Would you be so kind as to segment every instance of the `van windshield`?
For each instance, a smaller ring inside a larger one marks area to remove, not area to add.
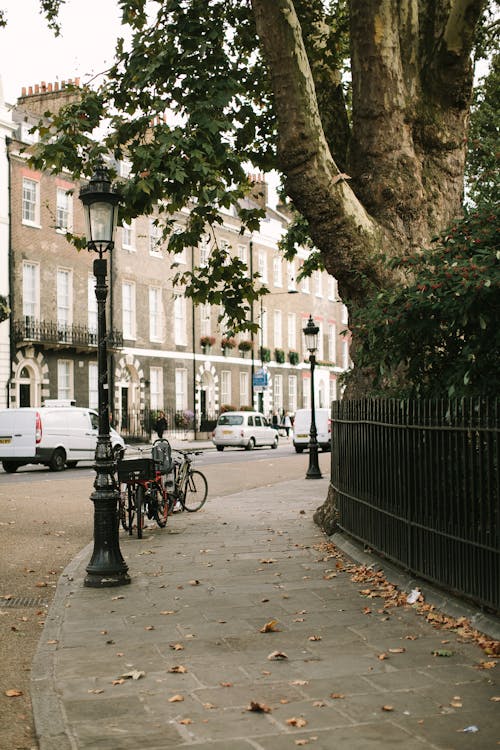
[[[219,417],[218,425],[239,425],[243,424],[243,415],[234,415],[224,414]]]

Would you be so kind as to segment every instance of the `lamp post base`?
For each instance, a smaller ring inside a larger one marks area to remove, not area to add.
[[[306,473],[306,479],[318,479],[322,478],[322,474],[319,467],[318,454],[318,448],[317,444],[315,445],[309,445],[309,464],[308,469]]]

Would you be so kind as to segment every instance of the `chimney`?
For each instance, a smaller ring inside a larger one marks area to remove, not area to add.
[[[266,209],[268,202],[268,186],[265,180],[264,174],[261,173],[249,175],[249,179],[252,186],[250,197],[261,208]]]
[[[79,92],[66,89],[68,83],[79,89],[80,78],[76,78],[66,81],[50,83],[43,81],[39,84],[32,86],[22,88],[21,95],[18,100],[18,104],[26,108],[31,113],[35,115],[43,116],[47,110],[55,114],[65,105],[79,99]]]

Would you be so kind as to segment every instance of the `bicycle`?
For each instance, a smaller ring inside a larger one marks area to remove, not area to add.
[[[159,439],[153,445],[151,458],[144,458],[126,459],[118,463],[118,479],[124,486],[120,488],[120,497],[119,514],[121,525],[132,536],[135,521],[138,539],[142,538],[144,523],[144,516],[155,520],[160,528],[165,528],[168,519],[168,515],[172,508],[170,504],[163,476],[173,470],[170,445],[167,440]]]
[[[174,470],[173,489],[168,491],[169,495],[169,506],[171,511],[176,503],[180,502],[182,510],[186,510],[189,512],[196,512],[205,504],[208,492],[208,485],[207,480],[204,474],[198,470],[192,468],[194,456],[201,455],[204,451],[174,449],[176,453],[181,455],[183,459],[177,460],[174,459]]]

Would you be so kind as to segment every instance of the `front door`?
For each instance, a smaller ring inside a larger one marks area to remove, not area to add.
[[[31,407],[31,399],[30,397],[31,389],[30,385],[25,383],[21,383],[19,387],[19,403],[20,407]]]
[[[121,430],[127,430],[128,426],[128,387],[123,387],[122,385],[121,392]]]

